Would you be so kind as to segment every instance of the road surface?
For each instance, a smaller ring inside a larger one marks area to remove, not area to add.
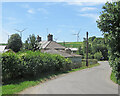
[[[61,76],[57,78],[38,85],[24,90],[18,94],[118,94],[118,85],[114,83],[110,80],[110,76],[111,70],[107,61],[102,61],[104,62],[99,62],[100,64],[100,66],[95,67],[82,70],[75,72],[69,73]]]

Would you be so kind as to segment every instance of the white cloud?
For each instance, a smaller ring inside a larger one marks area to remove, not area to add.
[[[29,4],[25,3],[27,4],[22,4],[21,7],[24,8],[30,8]]]
[[[2,30],[0,33],[0,43],[7,43],[8,39],[8,34],[9,36],[9,38],[11,34],[7,31],[8,30],[3,29]]]
[[[78,5],[78,6],[83,4],[81,3],[83,2],[67,2],[68,5]]]
[[[101,2],[112,1],[112,0],[1,0],[4,2]],[[113,0],[115,1],[116,1],[118,0]]]
[[[111,2],[113,0],[70,0],[68,1],[69,0],[66,1],[68,5],[73,5],[82,6],[80,5],[89,6],[96,5],[100,4],[105,3],[108,1]]]
[[[35,10],[33,9],[29,9],[27,12],[31,14],[35,14]]]
[[[83,9],[82,7],[80,11],[85,11],[96,10],[98,8],[92,7],[83,7]]]
[[[5,26],[3,25],[8,26],[10,26],[8,27],[15,25],[20,24],[18,23],[22,23],[22,20],[20,18],[18,19],[14,17],[4,17],[7,22],[3,22],[2,25]]]
[[[42,8],[38,8],[38,11],[44,13],[44,14],[48,14],[48,11],[46,9]]]
[[[62,30],[60,29],[56,31],[57,34],[62,32]]]
[[[79,14],[79,16],[84,16],[90,18],[94,18],[92,19],[96,20],[100,17],[99,16],[98,14],[94,14],[91,13],[87,14]]]

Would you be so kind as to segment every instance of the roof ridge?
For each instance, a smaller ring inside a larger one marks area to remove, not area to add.
[[[48,41],[48,44],[44,47],[46,48],[51,42],[52,41]]]

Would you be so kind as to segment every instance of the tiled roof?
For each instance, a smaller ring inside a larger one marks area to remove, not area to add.
[[[51,41],[40,41],[38,44],[39,47],[43,49],[45,49],[48,45],[50,42]]]
[[[39,42],[39,47],[43,49],[65,49],[65,47],[61,45],[54,41],[43,41]]]
[[[54,54],[58,54],[65,57],[81,57],[81,55],[79,55],[71,53],[71,54],[67,52],[66,47],[63,46],[54,41],[42,41],[38,43],[38,46],[42,49],[41,52],[46,53]]]
[[[70,54],[68,53],[64,50],[56,50],[53,49],[49,50],[41,50],[41,52],[53,54],[58,54],[65,57],[80,57],[81,55],[74,54],[72,53]]]

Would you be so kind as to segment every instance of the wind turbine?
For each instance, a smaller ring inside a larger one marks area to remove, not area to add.
[[[20,32],[21,39],[22,41],[22,32],[26,30],[28,28],[24,28],[26,29],[20,30],[15,29],[15,31]]]
[[[8,36],[8,41],[9,39],[11,35],[12,34],[7,33],[9,32],[4,31]]]
[[[54,39],[57,43],[58,38],[54,38]]]
[[[79,29],[78,33],[72,35],[76,35],[77,37],[77,42],[79,42],[79,35],[80,31]]]

